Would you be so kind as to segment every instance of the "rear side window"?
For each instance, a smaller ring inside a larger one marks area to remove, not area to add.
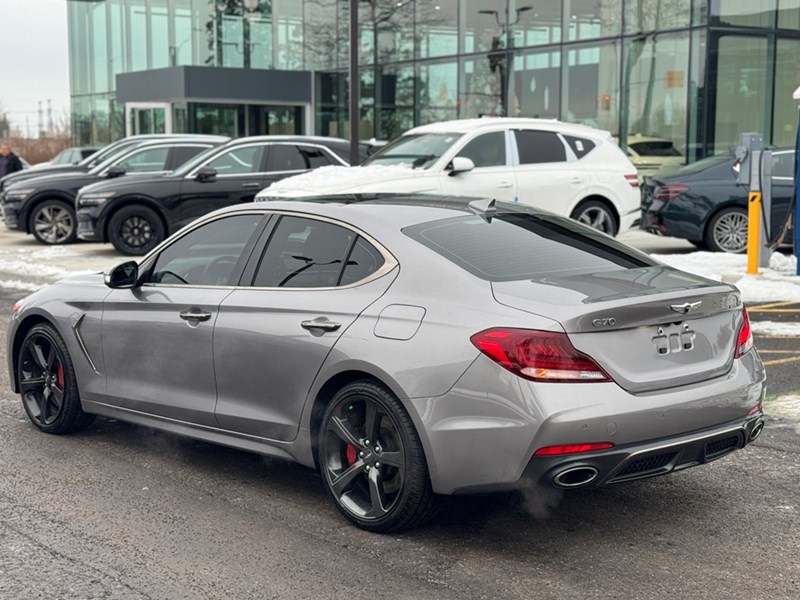
[[[491,281],[508,281],[543,278],[550,276],[562,277],[574,274],[642,267],[656,264],[642,256],[633,254],[620,243],[587,234],[581,227],[565,218],[545,216],[522,212],[500,212],[488,223],[478,216],[466,216],[425,223],[402,229],[406,235],[428,247],[479,278]]]
[[[587,155],[591,150],[595,148],[596,144],[592,141],[588,139],[579,137],[565,135],[564,138],[567,142],[572,150],[579,159]]]
[[[271,146],[270,151],[268,171],[272,172],[293,171],[306,170],[328,165],[332,164],[327,154],[321,149],[310,146],[298,146],[287,144],[279,144]]]
[[[566,161],[566,151],[562,142],[556,134],[552,132],[533,130],[515,130],[514,132],[518,148],[520,164],[532,164],[562,162]]]

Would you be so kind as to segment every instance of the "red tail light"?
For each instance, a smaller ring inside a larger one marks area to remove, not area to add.
[[[738,334],[737,344],[735,350],[734,358],[738,358],[742,356],[752,349],[754,343],[748,314],[746,308],[742,308],[743,322]]]
[[[673,200],[689,190],[688,186],[680,185],[665,185],[661,186],[657,186],[654,191],[654,197],[658,200],[668,201]]]
[[[574,348],[566,334],[561,333],[509,328],[492,328],[473,335],[471,341],[479,350],[506,369],[519,376],[530,380],[546,382],[606,382],[612,380],[593,359]]]
[[[534,456],[546,456],[570,454],[609,449],[613,448],[614,444],[606,442],[594,443],[550,446],[544,447],[538,449],[534,452]]]
[[[638,188],[639,186],[638,175],[636,174],[625,174],[624,177],[630,186],[634,188]]]

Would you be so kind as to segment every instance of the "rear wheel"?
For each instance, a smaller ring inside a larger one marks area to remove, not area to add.
[[[54,245],[71,243],[75,240],[77,232],[74,208],[59,200],[47,200],[34,207],[30,217],[29,228],[36,240],[43,244]]]
[[[324,413],[318,439],[318,461],[326,490],[344,516],[358,526],[369,531],[388,532],[412,528],[431,518],[438,508],[440,498],[433,493],[421,442],[410,418],[398,399],[384,387],[369,381],[358,381],[347,385],[336,394]]]
[[[165,228],[158,214],[153,210],[147,207],[138,205],[130,205],[122,208],[111,217],[109,224],[108,237],[115,249],[122,254],[131,256],[144,255],[158,245],[165,237]]]
[[[740,207],[723,209],[712,218],[707,228],[705,239],[709,249],[714,252],[743,253],[747,247],[747,240],[748,220],[746,211]]]
[[[94,415],[86,413],[82,410],[72,362],[67,349],[61,337],[51,325],[41,324],[33,327],[26,335],[17,358],[17,368],[20,392],[24,408],[31,422],[38,428],[46,433],[61,434],[77,431],[86,427],[94,420]]]
[[[590,200],[581,203],[571,214],[571,218],[609,235],[614,236],[617,234],[618,228],[615,217],[611,209],[603,202],[596,200]]]

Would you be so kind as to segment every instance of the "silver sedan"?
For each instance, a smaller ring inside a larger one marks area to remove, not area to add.
[[[294,461],[318,469],[329,495],[345,517],[366,530],[396,531],[417,525],[434,515],[442,495],[503,490],[523,485],[579,489],[649,477],[709,462],[743,447],[761,434],[765,374],[737,288],[672,269],[588,227],[535,209],[471,199],[380,195],[331,197],[241,205],[212,213],[172,236],[141,261],[124,263],[105,274],[73,276],[17,302],[8,339],[10,380],[34,426],[49,434],[79,431],[100,415]]]

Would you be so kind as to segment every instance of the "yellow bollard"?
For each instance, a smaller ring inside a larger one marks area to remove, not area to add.
[[[748,198],[748,223],[747,246],[747,274],[758,274],[760,242],[761,204],[762,196],[761,192],[751,191]]]

